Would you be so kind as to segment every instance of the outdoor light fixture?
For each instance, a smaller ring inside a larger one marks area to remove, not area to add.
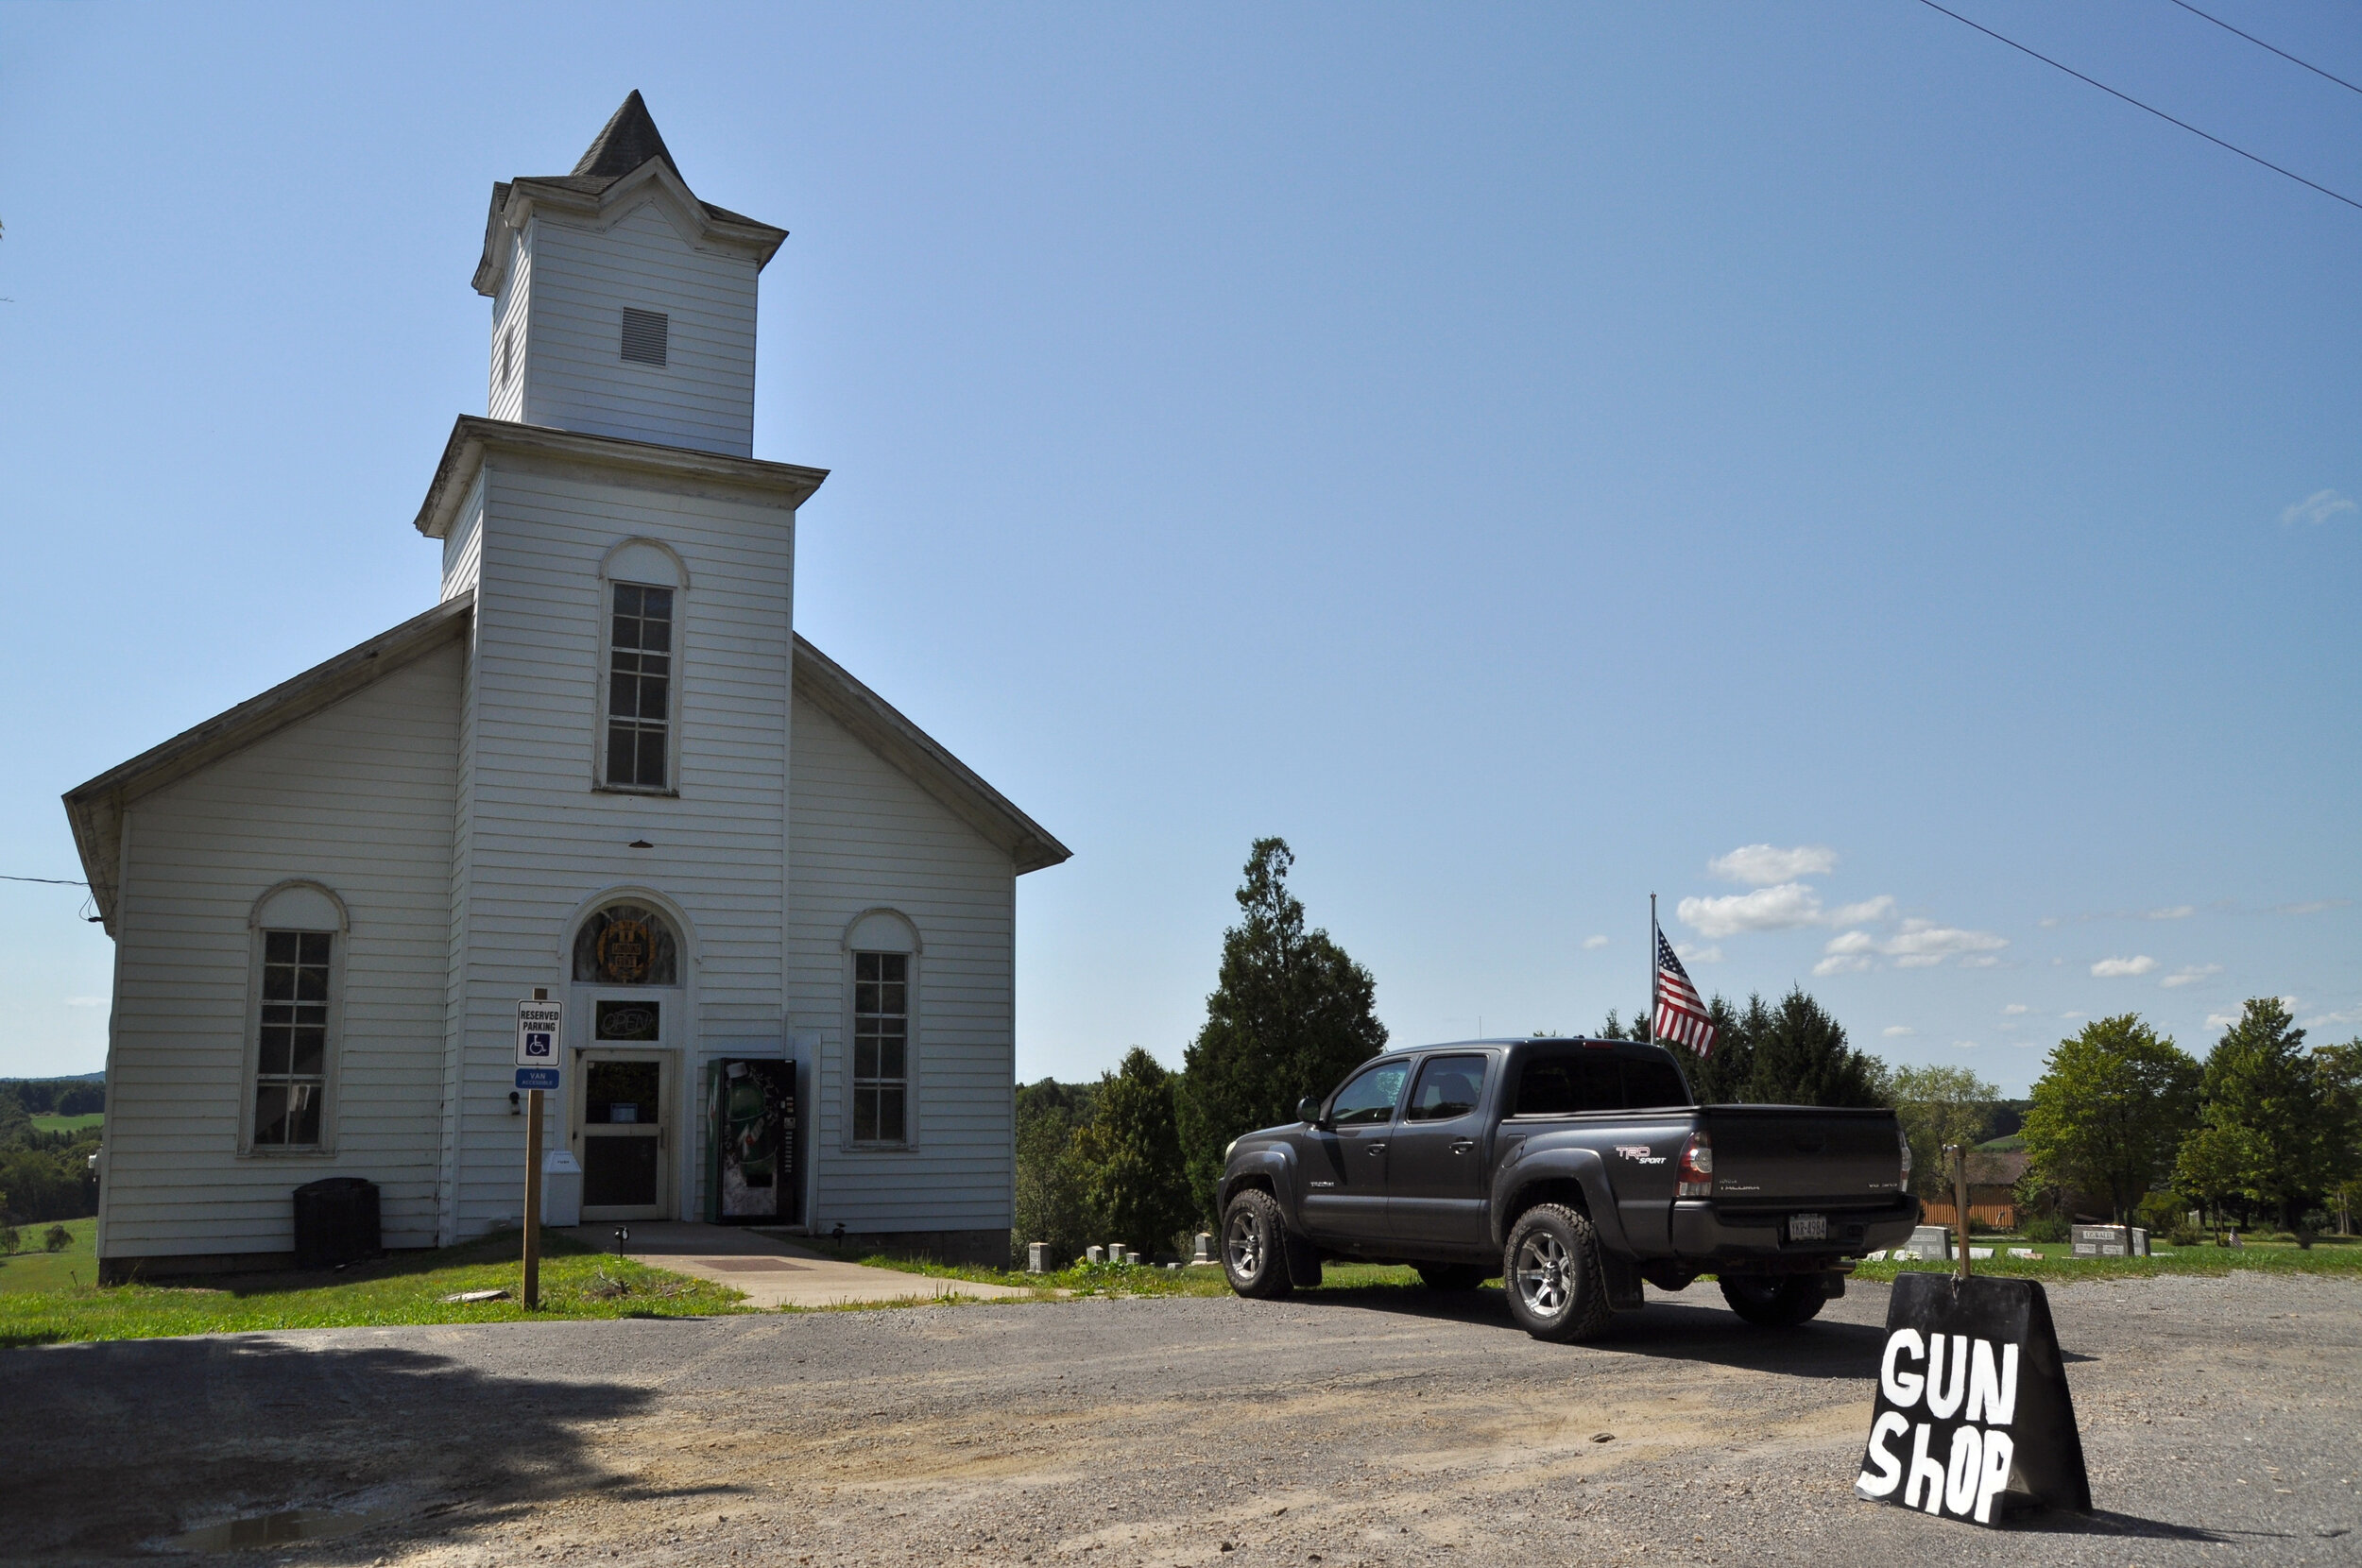
[[[520,1092],[512,1089],[508,1095],[512,1116],[521,1116],[522,1112],[522,1100]]]

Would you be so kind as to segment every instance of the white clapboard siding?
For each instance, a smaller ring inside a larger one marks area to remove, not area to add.
[[[483,486],[480,475],[459,510],[456,520],[443,542],[443,567],[440,603],[473,592],[479,573],[480,564]]]
[[[596,230],[542,213],[531,219],[531,336],[533,340],[521,418],[531,424],[751,456],[756,340],[757,268],[752,257],[702,248],[677,228],[666,203],[652,196]],[[657,367],[621,358],[622,312],[625,307],[663,313],[670,322],[666,366]]]
[[[811,1219],[822,1228],[841,1221],[853,1231],[1004,1230],[1012,1221],[1014,1036],[1014,867],[1010,857],[815,706],[800,699],[795,706],[790,997],[791,1023],[818,1038],[816,1120],[808,1121],[817,1179]],[[843,938],[862,912],[882,906],[910,919],[922,943],[915,1019],[916,1146],[909,1150],[847,1150],[850,997]]]
[[[514,421],[522,420],[528,360],[531,348],[531,318],[533,255],[528,234],[508,235],[509,258],[500,292],[494,303],[487,411],[489,418]],[[502,349],[505,336],[511,352],[505,379]]]
[[[292,1248],[292,1188],[328,1175],[363,1175],[380,1184],[384,1233],[389,1246],[429,1245],[436,1235],[436,1169],[462,650],[456,641],[394,672],[350,698],[134,803],[117,929],[117,998],[110,1068],[104,1225],[111,1257],[277,1252]],[[334,890],[347,905],[337,1091],[328,1108],[335,1137],[333,1156],[240,1156],[254,902],[266,889],[287,878],[312,878]]]
[[[450,912],[454,984],[450,1028],[454,1122],[448,1133],[452,1196],[445,1238],[469,1236],[518,1215],[522,1126],[508,1111],[515,1001],[538,985],[566,996],[572,919],[589,899],[614,888],[652,888],[685,915],[682,1088],[694,1088],[704,1042],[780,1035],[793,512],[737,492],[690,493],[497,454],[487,463],[458,876],[464,890]],[[676,798],[593,791],[602,713],[601,634],[608,600],[600,565],[614,546],[633,537],[659,540],[682,558],[689,581],[676,600],[677,653]],[[583,1039],[580,1006],[569,1028]],[[569,1136],[561,1116],[551,1144]]]

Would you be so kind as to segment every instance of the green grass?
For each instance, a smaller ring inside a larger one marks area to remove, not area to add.
[[[942,1279],[1029,1288],[1046,1298],[1061,1293],[1141,1297],[1224,1296],[1231,1292],[1220,1267],[1194,1267],[1172,1270],[1152,1266],[1080,1264],[1043,1275],[978,1266],[943,1264],[933,1260],[834,1247],[824,1238],[797,1237],[797,1243],[848,1262]],[[1418,1275],[1412,1268],[1333,1263],[1325,1264],[1322,1290],[1419,1287]]]
[[[75,1132],[101,1126],[104,1120],[104,1113],[90,1113],[74,1116],[36,1115],[29,1117],[33,1128],[43,1133]]]
[[[179,1280],[167,1285],[94,1286],[89,1235],[93,1220],[68,1224],[79,1233],[77,1247],[64,1254],[9,1258],[0,1268],[0,1348],[58,1342],[317,1327],[633,1317],[691,1317],[741,1310],[742,1292],[594,1252],[567,1236],[544,1232],[539,1311],[527,1312],[517,1299],[478,1304],[447,1304],[442,1297],[470,1290],[521,1287],[521,1237],[514,1231],[450,1249],[399,1253],[334,1273],[285,1272]]]
[[[2241,1248],[2218,1248],[2210,1243],[2162,1251],[2148,1258],[2074,1258],[2068,1243],[2027,1243],[2012,1238],[1977,1236],[1971,1246],[1993,1245],[1994,1258],[1970,1260],[1976,1274],[2061,1282],[2152,1277],[2168,1274],[2220,1276],[2238,1271],[2362,1276],[2362,1246],[2353,1238],[2321,1238],[2310,1251],[2290,1243],[2252,1242]],[[1888,1281],[1904,1271],[1949,1272],[1956,1265],[1933,1260],[1861,1262],[1855,1276],[1867,1281]],[[2025,1246],[2046,1255],[2037,1260],[2011,1258],[2007,1253],[2010,1246]]]
[[[96,1223],[94,1217],[60,1222],[73,1238],[66,1250],[53,1253],[43,1251],[43,1237],[53,1222],[28,1223],[18,1227],[20,1253],[0,1256],[0,1293],[37,1292],[72,1288],[77,1282],[87,1287],[96,1278],[94,1238]]]

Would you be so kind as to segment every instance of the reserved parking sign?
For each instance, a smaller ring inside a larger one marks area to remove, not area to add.
[[[2011,1512],[2045,1507],[2091,1511],[2088,1478],[2058,1341],[2043,1287],[2033,1281],[1906,1271],[1894,1280],[1872,1427],[1856,1490],[1861,1496],[1988,1525],[1998,1525]]]
[[[559,1044],[562,1034],[562,1003],[555,1000],[519,1000],[515,1065],[521,1068],[534,1067],[556,1069],[560,1065]]]

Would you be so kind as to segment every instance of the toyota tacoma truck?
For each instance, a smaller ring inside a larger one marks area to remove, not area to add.
[[[1600,1332],[1615,1312],[1642,1306],[1642,1282],[1675,1291],[1710,1273],[1738,1316],[1764,1327],[1801,1324],[1841,1292],[1856,1259],[1908,1238],[1921,1209],[1908,1189],[1910,1149],[1892,1110],[1696,1103],[1673,1053],[1659,1045],[1585,1037],[1477,1041],[1392,1051],[1360,1066],[1330,1095],[1303,1099],[1297,1123],[1245,1133],[1229,1146],[1220,1192],[1223,1260],[1230,1285],[1241,1296],[1270,1298],[1319,1283],[1323,1259],[1412,1265],[1431,1288],[1471,1289],[1498,1274],[1515,1321],[1538,1338],[1575,1341]]]

